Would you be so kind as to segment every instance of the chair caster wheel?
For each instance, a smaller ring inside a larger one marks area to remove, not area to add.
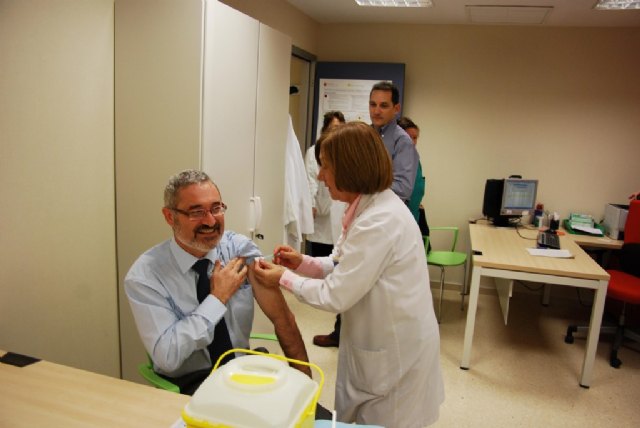
[[[621,366],[622,362],[617,356],[617,350],[612,350],[610,354],[610,366],[614,368],[618,368]]]
[[[617,369],[621,367],[622,362],[620,359],[616,358],[611,358],[610,362],[610,366]]]
[[[567,328],[567,332],[566,335],[564,339],[565,343],[570,344],[574,343],[574,340],[573,333],[577,332],[577,326],[570,326]]]

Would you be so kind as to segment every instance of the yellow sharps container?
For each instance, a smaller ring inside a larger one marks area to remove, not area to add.
[[[324,380],[324,375],[321,369],[315,364],[294,360],[276,354],[266,354],[244,349],[232,349],[221,356],[209,376],[198,389],[183,410],[182,417],[188,428],[313,428],[315,419],[315,410]],[[290,367],[287,362],[310,366],[320,374],[320,382],[317,383],[300,371]],[[220,361],[231,352],[251,354],[235,358],[218,369]]]

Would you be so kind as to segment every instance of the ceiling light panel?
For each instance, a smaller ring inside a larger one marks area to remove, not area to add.
[[[640,0],[598,0],[594,7],[595,9],[602,10],[619,10],[636,9],[640,9]]]
[[[354,0],[359,6],[372,7],[429,7],[433,6],[432,0]]]
[[[478,5],[476,6],[466,6],[467,14],[470,22],[480,24],[518,24],[523,25],[542,24],[545,20],[548,14],[553,10],[553,6],[543,6],[539,7],[529,6],[508,6],[486,5]]]

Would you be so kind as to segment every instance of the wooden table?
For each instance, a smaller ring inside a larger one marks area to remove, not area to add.
[[[582,247],[601,249],[610,250],[618,250],[622,248],[623,242],[622,240],[615,240],[610,238],[606,236],[598,236],[578,234],[570,234],[566,231],[566,236],[572,240],[577,244]]]
[[[590,322],[590,326],[579,384],[584,387],[590,387],[592,369],[596,352],[609,277],[608,273],[603,269],[571,238],[566,235],[560,237],[561,247],[570,251],[574,258],[565,259],[531,256],[525,249],[535,247],[537,231],[522,229],[518,231],[512,228],[497,228],[489,225],[470,224],[472,272],[471,277],[469,305],[466,324],[461,368],[466,369],[470,368],[470,359],[481,277],[493,277],[496,281],[496,286],[505,317],[505,321],[514,280],[521,280],[594,289],[595,293]]]
[[[114,428],[139,427],[169,428],[180,418],[181,410],[189,400],[189,396],[172,393],[154,388],[45,361],[40,361],[22,368],[0,362],[0,427],[14,428],[25,427],[52,427],[77,428],[96,427]],[[4,355],[5,351],[0,351],[0,355]]]

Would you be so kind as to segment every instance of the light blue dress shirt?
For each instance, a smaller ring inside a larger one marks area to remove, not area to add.
[[[207,347],[214,339],[215,324],[224,316],[233,346],[237,348],[248,348],[254,313],[254,303],[251,285],[246,281],[225,305],[211,294],[198,304],[196,293],[197,275],[191,268],[198,259],[185,251],[172,238],[148,250],[136,260],[125,277],[124,286],[142,342],[153,361],[155,371],[170,377],[178,377],[195,371],[212,367]],[[254,243],[246,237],[226,230],[217,246],[204,257],[212,261],[209,271],[211,275],[215,260],[219,260],[223,266],[236,257],[247,257],[248,261],[262,254]]]
[[[409,135],[393,120],[379,129],[384,144],[391,158],[393,166],[393,181],[391,189],[397,195],[405,202],[409,201],[411,197],[417,172],[419,160],[419,155]]]

